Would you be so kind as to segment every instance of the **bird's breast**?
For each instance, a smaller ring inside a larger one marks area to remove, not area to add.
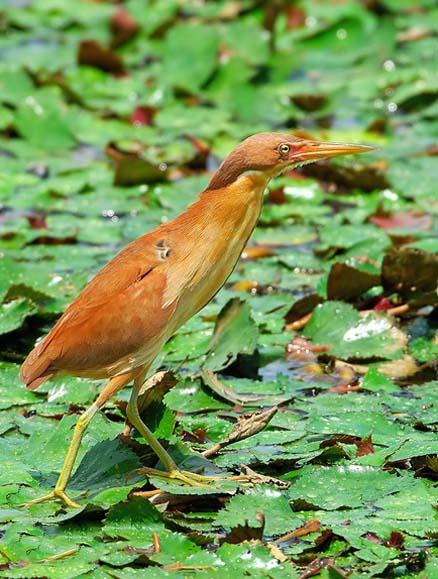
[[[254,187],[250,190],[240,191],[241,190],[229,191],[226,197],[217,195],[213,198],[204,200],[205,207],[199,207],[199,221],[193,222],[190,232],[179,250],[179,256],[176,251],[173,265],[169,259],[168,283],[164,298],[167,305],[177,298],[178,305],[175,311],[174,329],[186,321],[210,301],[231,274],[258,220],[262,205],[264,182],[258,187]]]

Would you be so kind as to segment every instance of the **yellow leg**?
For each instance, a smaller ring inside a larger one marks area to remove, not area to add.
[[[111,378],[96,400],[79,418],[75,426],[72,439],[68,450],[57,482],[53,491],[42,497],[29,501],[28,505],[40,503],[52,499],[59,499],[69,507],[78,508],[81,506],[69,498],[65,491],[70,478],[82,439],[87,428],[94,415],[100,410],[112,395],[122,388],[133,378],[133,374],[131,373]]]
[[[215,477],[208,477],[180,470],[172,458],[147,426],[145,425],[140,416],[137,403],[138,395],[144,380],[145,372],[135,378],[134,385],[127,409],[127,416],[130,422],[143,437],[155,453],[164,467],[164,471],[151,468],[144,468],[140,471],[147,475],[177,480],[190,486],[205,487],[209,485],[207,483],[218,479]]]

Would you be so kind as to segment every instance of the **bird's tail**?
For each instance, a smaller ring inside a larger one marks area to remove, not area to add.
[[[20,379],[25,384],[27,389],[31,390],[35,390],[42,384],[57,372],[50,367],[51,360],[44,353],[44,341],[38,344],[29,354],[20,369]]]

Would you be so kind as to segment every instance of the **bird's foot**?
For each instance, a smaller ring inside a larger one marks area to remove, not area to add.
[[[73,508],[79,508],[82,506],[68,497],[64,490],[58,489],[55,486],[55,489],[46,495],[26,502],[25,505],[27,506],[35,504],[40,504],[40,503],[52,500],[59,500],[67,506]]]
[[[282,489],[286,489],[289,487],[290,483],[277,478],[261,474],[256,472],[246,465],[241,465],[242,470],[243,472],[238,475],[231,476],[229,479],[244,484],[248,484],[253,486],[259,484],[268,484],[276,487]]]
[[[210,484],[221,479],[217,477],[206,476],[182,470],[176,468],[169,471],[163,471],[151,468],[142,468],[139,472],[148,476],[163,478],[170,480],[178,481],[185,485],[200,488],[209,488]]]

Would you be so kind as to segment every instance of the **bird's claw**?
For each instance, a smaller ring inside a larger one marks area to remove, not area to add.
[[[74,508],[79,508],[82,506],[68,497],[64,490],[56,489],[56,488],[46,495],[26,502],[25,505],[28,506],[35,504],[39,504],[51,500],[59,500],[69,507]]]
[[[148,476],[163,478],[178,481],[185,485],[200,488],[209,488],[210,483],[220,480],[219,477],[210,477],[178,469],[174,469],[170,471],[163,471],[151,468],[142,468],[139,472]]]

